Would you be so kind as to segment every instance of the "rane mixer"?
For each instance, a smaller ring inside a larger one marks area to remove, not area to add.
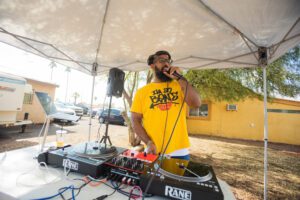
[[[45,162],[50,165],[65,167],[79,173],[92,176],[96,178],[101,176],[113,181],[133,186],[135,185],[140,186],[144,193],[147,187],[147,194],[151,194],[166,197],[171,199],[194,200],[199,198],[209,200],[220,200],[224,199],[221,189],[213,170],[211,166],[180,159],[166,158],[162,159],[155,155],[137,152],[120,148],[111,147],[108,152],[101,152],[101,148],[96,148],[94,144],[83,143],[74,147],[69,146],[64,148],[46,152],[39,155],[38,162]]]
[[[137,152],[135,151],[128,150],[115,157],[109,161],[105,163],[107,169],[106,173],[107,175],[107,179],[109,179],[113,181],[122,182],[123,184],[134,185],[140,185],[140,178],[141,176],[148,167],[157,159],[156,155],[149,154]]]

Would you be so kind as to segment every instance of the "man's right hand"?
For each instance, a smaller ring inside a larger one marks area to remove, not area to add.
[[[149,153],[152,154],[157,154],[156,149],[156,147],[154,143],[153,144],[153,140],[152,142],[151,140],[147,142],[147,146],[145,150],[148,155]]]

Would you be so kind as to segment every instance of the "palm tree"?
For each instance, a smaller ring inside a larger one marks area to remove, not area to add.
[[[49,66],[51,69],[51,79],[50,79],[52,82],[53,74],[53,69],[57,67],[56,63],[53,61],[51,61],[49,65]]]
[[[74,96],[74,104],[78,103],[77,102],[77,98],[81,97],[79,96],[81,95],[77,92],[74,92],[72,96],[73,98]]]
[[[66,73],[67,71],[67,80],[66,89],[65,98],[65,102],[67,102],[68,86],[69,78],[69,74],[71,71],[70,67],[67,67],[65,71]]]

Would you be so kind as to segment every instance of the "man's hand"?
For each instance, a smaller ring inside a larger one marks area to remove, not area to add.
[[[178,80],[178,77],[173,75],[172,75],[176,70],[177,74],[181,74],[181,71],[179,67],[174,66],[170,66],[170,64],[166,63],[166,67],[167,66],[164,70],[163,68],[163,73],[167,76],[173,79]]]
[[[149,153],[152,154],[157,154],[156,149],[156,147],[154,143],[150,140],[147,142],[147,146],[145,150],[148,155]]]
[[[163,73],[167,76],[175,80],[177,80],[180,85],[183,92],[184,94],[185,92],[185,88],[187,88],[187,93],[185,101],[188,105],[188,106],[193,108],[197,108],[201,106],[201,101],[197,91],[190,85],[186,79],[179,77],[172,75],[175,72],[177,72],[177,74],[181,74],[180,69],[179,67],[172,66],[168,63],[165,63],[166,67],[164,68],[163,69]]]

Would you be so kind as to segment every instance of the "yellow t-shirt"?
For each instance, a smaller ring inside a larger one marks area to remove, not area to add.
[[[151,83],[145,86],[137,91],[131,108],[131,112],[139,113],[143,115],[143,125],[148,135],[155,144],[157,148],[157,153],[162,153],[162,151],[166,146],[171,134],[175,124],[177,118],[184,98],[184,94],[178,82],[176,81],[170,81],[172,82]],[[185,101],[182,110],[177,123],[171,140],[167,150],[165,153],[169,154],[177,150],[178,150],[190,147],[188,136],[186,121],[186,104]],[[165,129],[165,123],[166,125],[166,132]]]

